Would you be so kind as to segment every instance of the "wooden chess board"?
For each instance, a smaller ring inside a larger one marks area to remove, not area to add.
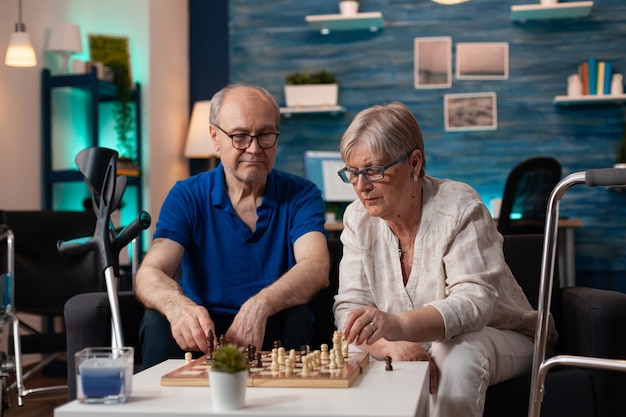
[[[302,364],[300,360],[300,353],[297,353],[298,360],[294,369],[290,372],[271,370],[271,352],[263,351],[261,357],[262,367],[257,367],[255,363],[251,364],[249,371],[248,386],[265,387],[294,387],[349,388],[358,377],[369,361],[369,354],[362,352],[350,352],[345,360],[344,366],[338,369],[330,369],[328,362],[323,362],[319,369],[309,371],[308,375],[302,376]],[[208,371],[210,366],[205,355],[161,377],[161,386],[210,386]]]

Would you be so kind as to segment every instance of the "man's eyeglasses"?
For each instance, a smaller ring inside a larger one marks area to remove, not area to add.
[[[399,158],[383,166],[372,166],[364,168],[360,170],[356,170],[344,168],[337,172],[342,181],[346,183],[357,183],[360,175],[362,174],[367,181],[374,182],[382,180],[384,177],[384,171],[397,164],[407,158],[413,151],[410,151]]]
[[[247,149],[255,138],[260,148],[265,149],[272,148],[276,143],[280,132],[269,132],[256,135],[245,134],[241,133],[234,134],[230,134],[214,123],[213,125],[231,139],[232,145],[235,149],[242,150]]]

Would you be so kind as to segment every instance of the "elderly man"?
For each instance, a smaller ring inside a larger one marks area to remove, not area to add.
[[[210,119],[210,135],[221,156],[221,164],[215,169],[178,182],[172,189],[163,204],[152,244],[136,276],[136,295],[147,308],[140,331],[144,364],[150,366],[171,357],[182,358],[185,351],[206,352],[208,331],[218,336],[224,334],[229,341],[243,345],[250,344],[262,349],[270,349],[274,340],[280,340],[285,347],[294,348],[310,343],[311,325],[307,302],[321,289],[328,285],[329,259],[324,230],[324,207],[320,192],[312,183],[300,177],[273,169],[276,156],[280,112],[276,99],[263,88],[244,85],[230,85],[215,94],[211,102]],[[180,280],[174,279],[180,265],[182,274]]]

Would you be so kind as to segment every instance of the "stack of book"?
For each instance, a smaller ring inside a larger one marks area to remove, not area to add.
[[[608,61],[601,61],[594,58],[589,58],[578,66],[578,72],[582,85],[582,91],[584,95],[609,95],[611,92],[611,82],[613,70],[612,62]]]

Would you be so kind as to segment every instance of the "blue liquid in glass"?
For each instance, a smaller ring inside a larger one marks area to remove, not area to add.
[[[111,396],[117,396],[123,394],[123,390],[125,378],[125,370],[123,366],[99,367],[93,367],[81,366],[80,370],[81,374],[82,389],[86,398],[101,398]]]

